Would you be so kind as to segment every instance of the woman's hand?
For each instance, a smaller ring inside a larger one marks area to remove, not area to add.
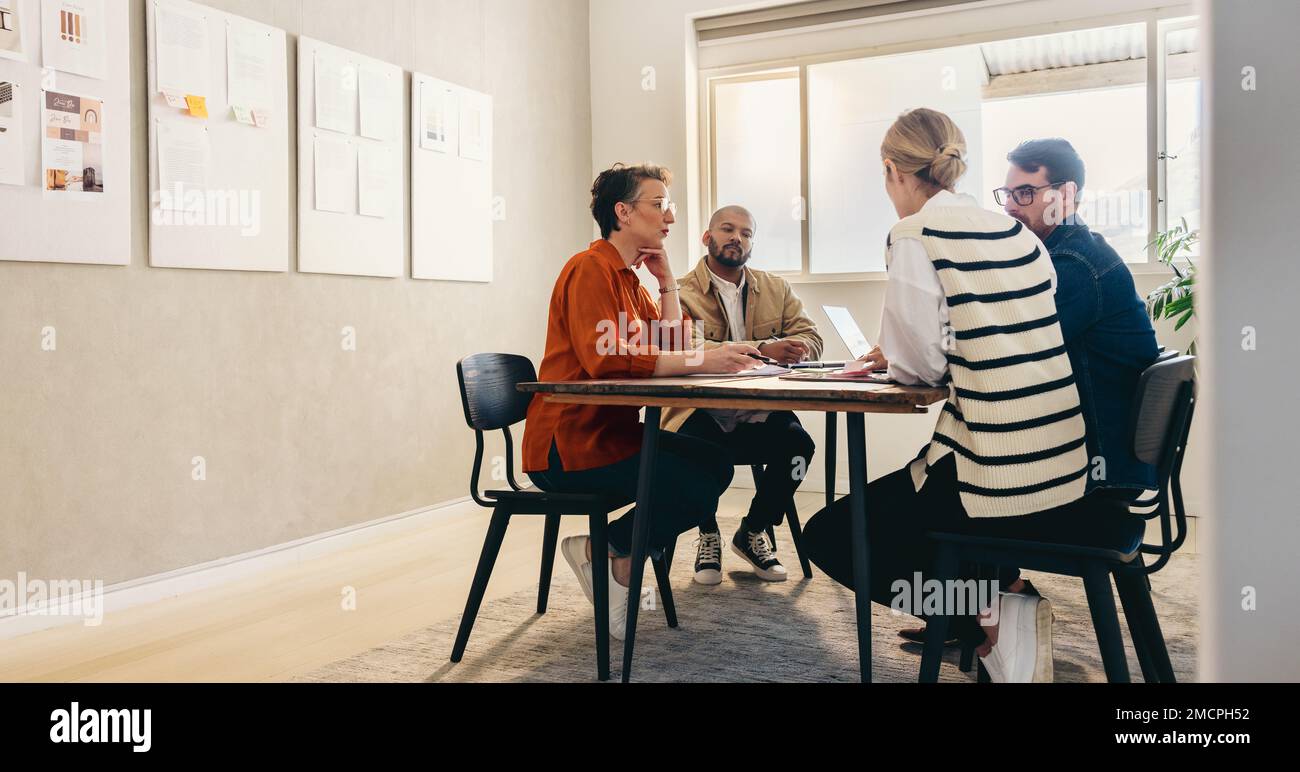
[[[654,278],[659,281],[661,286],[667,286],[671,284],[674,278],[666,250],[659,248],[641,247],[638,256],[634,261],[631,267],[635,269],[644,265]]]
[[[879,346],[875,346],[872,350],[858,359],[858,361],[868,363],[869,369],[873,371],[880,370],[887,370],[890,364],[883,354]]]
[[[703,352],[698,372],[713,374],[729,374],[743,372],[760,366],[761,362],[750,355],[758,355],[757,349],[747,344],[729,343]]]

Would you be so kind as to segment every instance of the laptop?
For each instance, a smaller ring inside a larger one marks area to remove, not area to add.
[[[871,351],[873,347],[863,334],[849,310],[844,307],[823,305],[823,309],[848,349],[852,357],[852,361],[860,358]],[[799,369],[843,368],[848,363],[843,361],[822,361],[818,362],[805,362],[791,365],[792,368]]]
[[[824,305],[823,310],[826,314],[850,353],[853,360],[859,359],[870,352],[873,347],[862,332],[852,315],[847,308],[843,307]]]
[[[869,353],[873,347],[862,332],[849,310],[844,307],[823,305],[823,310],[826,314],[855,361]],[[892,382],[884,374],[862,372],[856,373],[822,373],[821,372],[787,376],[782,379],[795,380],[866,380],[882,383]],[[821,362],[823,363],[804,363],[807,367],[816,366],[822,368],[844,368],[848,363]]]

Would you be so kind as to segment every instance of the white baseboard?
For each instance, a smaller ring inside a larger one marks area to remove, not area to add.
[[[427,526],[439,511],[469,500],[467,496],[395,515],[196,565],[112,585],[103,589],[101,612],[105,614],[222,585],[265,571],[298,564],[333,553],[361,543]],[[27,613],[24,607],[14,612],[0,612],[0,641],[68,624],[85,624],[84,616]]]

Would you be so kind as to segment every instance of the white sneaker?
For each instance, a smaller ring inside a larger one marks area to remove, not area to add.
[[[589,602],[594,604],[594,595],[591,563],[587,556],[587,548],[588,536],[572,536],[564,538],[561,542],[561,551],[577,578]]]
[[[707,531],[701,530],[697,539],[697,553],[695,561],[694,582],[704,585],[716,585],[722,583],[721,564],[721,540],[719,531]]]
[[[575,536],[562,539],[561,550],[566,560],[575,574],[589,602],[594,605],[594,585],[592,575],[592,564],[586,553],[589,536]],[[627,609],[629,590],[615,580],[612,571],[612,559],[607,559],[608,583],[609,632],[611,637],[621,641],[625,637]],[[648,595],[653,590],[649,587],[643,587],[642,596]]]
[[[1052,613],[1050,603],[1046,598],[1017,594],[1001,593],[998,623],[998,640],[987,657],[980,657],[993,683],[1007,683],[1051,682],[1053,678],[1052,633]]]

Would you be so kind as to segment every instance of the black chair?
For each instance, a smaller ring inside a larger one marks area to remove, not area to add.
[[[540,574],[537,614],[546,612],[561,515],[587,516],[593,545],[604,545],[609,513],[631,504],[631,499],[614,499],[599,495],[550,493],[519,485],[514,477],[512,426],[525,418],[532,396],[517,391],[518,384],[536,381],[535,369],[528,358],[509,354],[485,353],[469,356],[457,363],[456,370],[467,424],[475,431],[476,449],[470,484],[473,501],[493,512],[451,656],[452,663],[461,661],[512,515],[542,515],[546,518]],[[592,563],[598,679],[603,681],[609,678],[608,573],[606,549],[592,549]],[[479,475],[484,453],[484,432],[499,429],[504,434],[506,479],[510,489],[479,492]],[[677,627],[675,608],[668,578],[671,554],[652,560],[668,626]]]
[[[1016,566],[1032,570],[1078,577],[1083,581],[1106,675],[1109,682],[1128,682],[1130,677],[1110,582],[1114,578],[1145,682],[1175,682],[1175,677],[1150,594],[1149,574],[1162,569],[1187,537],[1187,524],[1179,479],[1196,397],[1195,358],[1167,350],[1139,377],[1132,435],[1136,457],[1157,467],[1157,488],[1154,494],[1131,503],[1127,512],[1118,507],[1097,516],[1115,518],[1116,543],[1104,546],[1081,546],[945,533],[929,534],[939,543],[933,577],[941,582],[957,578],[962,563],[980,566],[984,576],[996,576],[996,566]],[[937,682],[950,617],[941,615],[928,618],[919,681]],[[1161,535],[1160,544],[1144,544],[1146,521],[1159,518]],[[972,647],[963,649],[962,668],[967,669]],[[1154,556],[1154,563],[1146,566],[1143,555]],[[988,680],[981,666],[981,681]]]
[[[964,641],[960,643],[961,651],[959,669],[965,672],[970,672],[974,667],[975,651],[977,644],[970,641]],[[1158,350],[1157,363],[1181,356],[1181,352],[1161,345]],[[976,579],[996,579],[998,575],[998,570],[982,566],[977,566],[975,575]],[[985,679],[986,675],[981,665],[979,674],[981,679]]]

